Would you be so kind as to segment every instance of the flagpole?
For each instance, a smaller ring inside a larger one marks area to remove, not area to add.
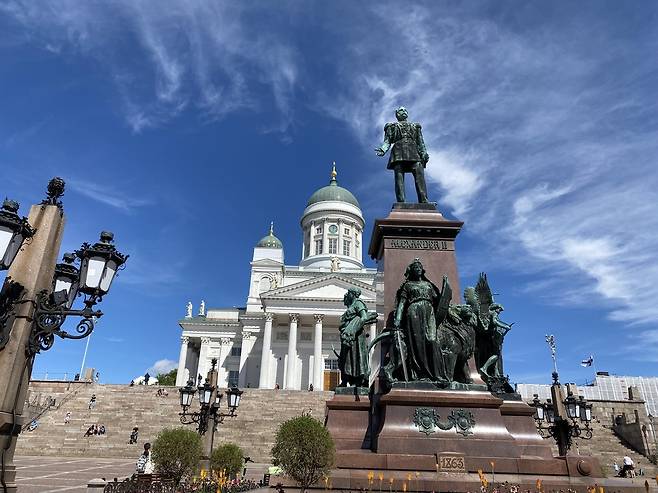
[[[83,355],[79,376],[80,380],[82,380],[84,367],[86,360],[89,344],[90,342],[91,334],[87,337],[85,349]],[[97,317],[93,317],[93,322],[95,327],[96,326],[98,322],[98,318]],[[93,374],[92,376],[92,382],[93,380]]]
[[[591,354],[592,361],[592,365],[594,372],[594,379],[593,384],[596,384],[596,379],[597,371],[595,362],[596,360],[594,356],[592,355]]]

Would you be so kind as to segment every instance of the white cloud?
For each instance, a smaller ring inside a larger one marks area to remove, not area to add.
[[[432,165],[426,170],[429,179],[439,184],[442,190],[446,191],[442,201],[452,209],[457,216],[465,214],[469,207],[472,197],[476,195],[483,184],[483,179],[466,164],[474,161],[466,156],[460,155],[458,151],[435,151],[429,150],[432,157]]]
[[[150,376],[154,377],[159,374],[165,374],[178,367],[178,363],[175,361],[167,359],[162,359],[156,361],[153,365],[146,369],[145,373],[149,373]]]
[[[68,187],[78,193],[103,204],[107,205],[125,212],[129,212],[135,208],[150,205],[154,203],[153,199],[143,198],[136,198],[107,186],[91,181],[67,177],[65,180]]]
[[[158,2],[137,2],[121,0],[109,4],[71,1],[46,1],[36,4],[19,0],[11,0],[0,5],[0,11],[4,11],[26,27],[33,41],[41,44],[44,49],[63,56],[75,52],[94,58],[110,75],[117,86],[127,124],[137,133],[170,120],[189,107],[201,109],[206,119],[220,118],[239,109],[257,108],[262,85],[269,86],[271,96],[280,115],[278,122],[265,129],[286,132],[291,123],[293,114],[291,101],[298,75],[294,48],[279,36],[275,39],[267,28],[249,29],[242,20],[249,12],[246,6],[233,2],[170,2],[165,5]]]

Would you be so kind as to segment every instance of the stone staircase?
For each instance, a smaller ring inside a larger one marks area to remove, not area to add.
[[[591,421],[592,434],[592,438],[588,440],[580,439],[575,439],[572,448],[574,452],[584,455],[590,455],[598,458],[605,476],[610,477],[616,475],[613,465],[615,460],[621,469],[623,457],[627,455],[634,461],[636,468],[636,472],[639,473],[639,469],[643,469],[645,478],[651,480],[655,478],[658,474],[658,467],[650,463],[647,457],[645,457],[626,445],[613,431],[609,426],[605,425],[595,418]],[[553,454],[557,456],[558,452],[557,446],[553,445]],[[549,438],[553,442],[553,438]]]
[[[85,382],[52,382],[40,381],[31,383],[28,399],[53,397],[56,404],[39,417],[39,427],[33,432],[24,431],[19,437],[16,453],[23,455],[81,456],[100,457],[137,457],[141,452],[143,443],[153,440],[162,428],[181,426],[178,415],[180,411],[178,388],[164,386],[170,394],[165,398],[155,396],[158,387],[92,384]],[[333,392],[313,392],[278,390],[244,389],[237,417],[227,418],[218,428],[215,438],[216,445],[226,441],[236,442],[256,463],[269,463],[276,430],[280,423],[309,410],[314,417],[324,422],[325,402],[332,397]],[[615,459],[619,465],[624,455],[631,456],[638,469],[643,468],[646,478],[656,478],[658,470],[648,459],[626,446],[611,429],[595,419],[592,423],[594,437],[590,440],[577,439],[573,448],[581,453],[598,457],[605,475],[614,476],[613,464]],[[107,435],[83,437],[90,424],[105,424]],[[134,426],[138,426],[140,431],[138,445],[128,445],[130,433]],[[88,409],[89,398],[95,393],[98,401],[93,411]],[[64,418],[67,411],[71,412],[70,424],[64,425]],[[196,399],[192,408],[199,409]]]
[[[39,419],[39,427],[33,432],[26,431],[19,436],[16,453],[22,455],[86,456],[95,457],[137,457],[141,452],[143,443],[154,440],[156,436],[163,428],[181,426],[178,414],[180,410],[178,388],[165,386],[169,393],[168,397],[156,397],[158,387],[150,386],[104,385],[73,382],[31,382],[29,394],[39,393],[52,396],[56,403],[65,396],[69,396],[67,402],[44,413]],[[309,410],[314,417],[324,422],[325,401],[332,396],[333,392],[308,392],[277,390],[245,389],[240,404],[237,417],[224,419],[215,435],[215,445],[228,441],[238,443],[256,463],[269,463],[276,430],[280,423]],[[83,437],[86,431],[91,424],[105,425],[106,435]],[[129,445],[129,436],[134,426],[139,427],[138,444]],[[92,410],[88,409],[89,398],[96,393],[96,407]],[[64,424],[65,412],[72,412],[69,424]],[[195,399],[192,409],[198,409],[198,403]],[[188,425],[189,430],[194,430],[194,425]]]

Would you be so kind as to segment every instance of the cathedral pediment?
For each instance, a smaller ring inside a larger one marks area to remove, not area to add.
[[[308,301],[315,300],[338,301],[342,302],[344,294],[351,288],[357,288],[361,290],[361,297],[364,301],[369,300],[375,301],[375,291],[373,286],[357,280],[352,279],[345,275],[338,273],[332,273],[323,276],[303,281],[287,286],[275,289],[261,294],[261,298],[264,302],[278,300],[291,300]]]

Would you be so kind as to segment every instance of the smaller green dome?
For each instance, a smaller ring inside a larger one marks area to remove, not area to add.
[[[281,241],[273,234],[273,221],[270,226],[269,234],[258,241],[256,248],[270,248],[283,249],[283,245]]]
[[[360,208],[359,204],[355,196],[348,190],[337,185],[336,177],[335,162],[331,174],[331,179],[329,185],[321,188],[314,192],[308,201],[307,207],[318,202],[329,201],[337,201],[349,203],[359,208]]]

